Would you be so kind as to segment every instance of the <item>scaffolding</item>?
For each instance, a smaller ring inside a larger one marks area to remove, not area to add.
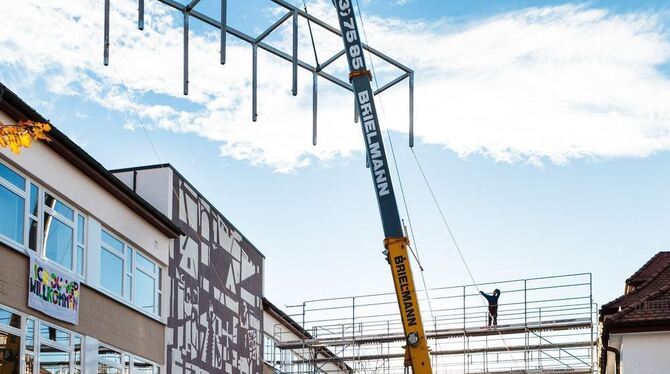
[[[597,340],[597,307],[592,300],[592,274],[581,273],[460,286],[443,287],[419,291],[421,306],[432,356],[432,364],[436,373],[594,373],[597,367],[594,350]],[[345,363],[357,373],[387,374],[404,372],[404,337],[394,292],[346,297],[308,300],[298,305],[287,306],[288,314],[311,335],[301,340],[288,339],[277,332],[275,349],[285,352],[293,352],[298,359],[278,365],[287,373],[310,373],[327,372],[328,363]],[[488,306],[478,291],[491,292],[495,287],[503,291],[499,301],[498,326],[487,327]],[[336,357],[319,357],[313,353],[326,349],[334,353]]]

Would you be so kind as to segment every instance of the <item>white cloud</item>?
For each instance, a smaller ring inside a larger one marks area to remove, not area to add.
[[[670,63],[670,41],[666,31],[667,15],[640,13],[618,14],[578,5],[526,9],[455,26],[444,20],[435,23],[368,17],[364,23],[371,44],[416,70],[416,134],[423,142],[445,146],[463,155],[479,153],[500,161],[541,163],[545,158],[560,164],[575,158],[641,156],[670,148],[670,77],[659,70],[659,66]],[[352,95],[321,80],[319,103],[319,146],[311,147],[311,74],[300,72],[298,98],[290,95],[290,64],[259,51],[259,121],[251,123],[251,48],[235,42],[228,47],[228,64],[218,65],[218,38],[216,32],[191,35],[190,88],[188,97],[181,95],[182,43],[180,14],[154,2],[148,2],[146,31],[135,30],[136,2],[114,1],[111,23],[111,67],[102,67],[102,10],[100,1],[32,1],[0,2],[0,12],[9,14],[0,37],[0,66],[45,80],[52,94],[84,96],[106,108],[129,113],[125,128],[132,129],[136,111],[146,125],[173,132],[192,132],[221,143],[221,154],[286,173],[316,161],[329,162],[362,149],[360,131],[353,123]],[[383,94],[382,126],[401,132],[407,131],[407,91],[398,87]],[[321,59],[340,48],[340,40],[316,34]],[[328,0],[310,6],[310,12],[333,22]],[[273,45],[289,46],[287,27],[278,29]],[[306,36],[301,41],[301,57],[311,59],[311,47]],[[392,70],[377,61],[377,77],[390,78]],[[344,77],[343,60],[331,72]]]

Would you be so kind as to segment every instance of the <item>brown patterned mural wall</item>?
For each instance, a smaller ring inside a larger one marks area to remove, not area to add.
[[[168,320],[167,359],[167,374],[199,373],[262,374],[262,275],[263,257],[219,214],[187,184],[175,175],[174,185],[176,195],[173,204],[173,218],[187,235],[177,240],[170,256],[169,269],[171,296]]]

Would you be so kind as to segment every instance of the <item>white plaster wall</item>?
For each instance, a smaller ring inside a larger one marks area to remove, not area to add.
[[[637,333],[621,334],[621,364],[622,374],[661,374],[670,373],[670,331],[665,332],[647,333]],[[610,364],[614,369],[614,360],[612,359],[608,365],[608,374]]]
[[[128,187],[133,190],[133,174],[135,174],[131,171],[129,171],[127,172],[114,173],[115,176],[120,180]]]
[[[161,167],[134,171],[126,171],[113,174],[139,195],[167,217],[172,217],[173,185],[173,170],[168,167],[160,168]],[[132,185],[134,180],[135,186]]]
[[[169,246],[170,241],[166,235],[140,217],[132,210],[101,187],[97,183],[74,167],[65,159],[39,141],[27,149],[23,149],[19,155],[14,154],[6,148],[0,148],[0,159],[9,160],[12,165],[31,178],[83,212],[96,218],[105,227],[110,229],[136,247],[148,253],[164,265],[168,264]],[[0,121],[4,123],[13,123],[9,117],[0,111]]]

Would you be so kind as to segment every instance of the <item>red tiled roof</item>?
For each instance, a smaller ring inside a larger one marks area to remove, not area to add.
[[[659,322],[666,321],[670,322],[670,252],[659,252],[627,280],[626,284],[632,287],[630,291],[618,298],[602,306],[601,312],[601,320],[605,323],[615,323],[620,324],[628,322],[635,323],[649,321]]]

